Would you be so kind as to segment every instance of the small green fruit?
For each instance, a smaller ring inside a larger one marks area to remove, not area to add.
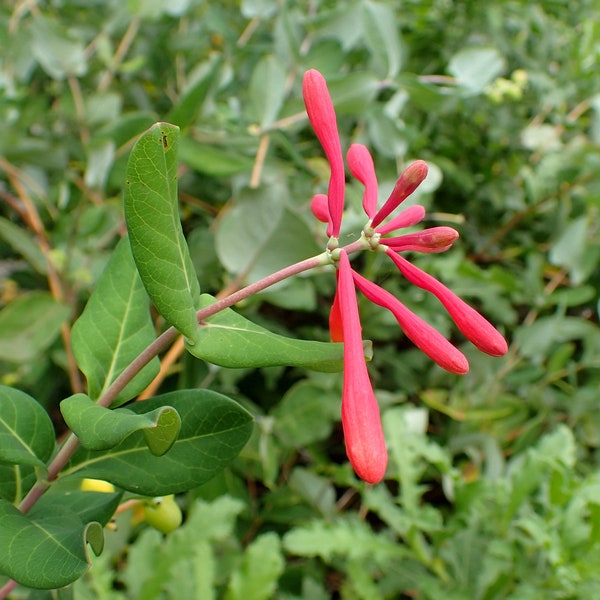
[[[157,530],[165,534],[169,533],[179,527],[182,521],[182,515],[181,510],[176,502],[173,495],[154,498],[144,505],[144,518],[148,524]]]

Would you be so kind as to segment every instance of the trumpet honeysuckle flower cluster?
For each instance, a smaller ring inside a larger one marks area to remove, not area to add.
[[[454,374],[464,374],[470,369],[466,357],[436,330],[407,308],[391,293],[360,275],[351,266],[348,254],[363,249],[385,253],[408,281],[436,296],[464,336],[483,352],[493,356],[506,354],[507,344],[501,334],[483,317],[439,281],[407,261],[400,253],[407,251],[434,253],[446,251],[458,237],[458,232],[446,226],[428,228],[416,233],[393,235],[396,231],[419,224],[425,216],[425,207],[414,205],[387,220],[401,203],[417,189],[427,175],[427,164],[421,160],[412,163],[401,175],[387,201],[378,210],[378,185],[372,158],[367,148],[360,144],[351,144],[346,157],[349,171],[364,187],[362,204],[368,220],[359,240],[345,247],[338,247],[344,205],[345,169],[334,107],[324,77],[317,70],[308,70],[303,79],[303,96],[309,120],[323,148],[331,170],[327,194],[316,194],[310,207],[318,219],[327,223],[328,249],[332,263],[336,266],[337,288],[330,315],[330,333],[332,341],[344,342],[344,372],[342,402],[342,422],[348,458],[357,474],[368,483],[377,483],[384,477],[387,465],[387,453],[378,406],[369,377],[364,355],[356,289],[371,301],[391,311],[405,334],[418,348],[444,369]]]

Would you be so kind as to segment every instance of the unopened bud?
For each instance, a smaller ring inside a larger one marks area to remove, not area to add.
[[[418,160],[411,164],[402,174],[397,181],[395,186],[390,196],[383,206],[375,216],[372,221],[371,225],[374,229],[394,210],[409,196],[411,195],[427,176],[428,169],[426,161]]]

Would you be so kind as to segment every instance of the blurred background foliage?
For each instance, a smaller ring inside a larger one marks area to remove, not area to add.
[[[461,378],[445,373],[406,342],[391,316],[367,303],[361,306],[365,338],[374,340],[374,357],[369,367],[380,398],[391,458],[387,482],[372,489],[356,480],[345,459],[339,421],[341,377],[293,369],[221,370],[173,351],[161,390],[207,386],[238,398],[258,415],[254,438],[234,465],[217,479],[178,499],[187,520],[167,538],[121,514],[118,529],[88,575],[63,596],[76,598],[321,599],[587,599],[600,596],[600,440],[598,291],[600,178],[600,28],[595,1],[364,0],[222,0],[21,0],[0,5],[0,368],[1,381],[31,393],[55,416],[57,403],[82,385],[69,348],[69,332],[124,227],[121,204],[126,160],[135,137],[159,119],[182,127],[180,193],[184,225],[203,291],[221,294],[319,251],[326,238],[308,210],[311,196],[326,189],[329,168],[303,113],[301,78],[306,68],[318,68],[329,81],[344,147],[359,141],[372,148],[383,197],[403,167],[416,157],[428,160],[432,173],[416,197],[428,208],[428,223],[449,224],[461,232],[459,243],[448,253],[412,259],[476,306],[505,332],[511,344],[507,357],[492,360],[465,345],[472,372]],[[335,280],[330,271],[297,278],[238,307],[246,316],[273,330],[309,339],[327,339],[327,318]],[[405,284],[380,256],[364,256],[360,267],[458,344],[463,344],[436,300]],[[362,228],[359,185],[349,181],[344,239],[351,240]]]

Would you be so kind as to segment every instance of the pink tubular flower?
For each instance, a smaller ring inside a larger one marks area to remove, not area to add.
[[[390,310],[394,315],[403,331],[414,344],[441,367],[455,374],[464,374],[468,372],[469,368],[468,362],[464,355],[436,330],[407,308],[388,291],[380,287],[353,271],[352,274],[356,285],[368,299],[377,304]]]
[[[398,180],[389,198],[372,220],[371,227],[375,228],[409,196],[413,193],[426,177],[428,170],[427,164],[423,160],[418,160],[410,165],[402,174]]]
[[[361,328],[356,297],[356,287],[372,302],[390,310],[407,337],[422,351],[441,367],[454,374],[465,374],[470,369],[466,357],[436,330],[411,311],[390,293],[352,270],[347,253],[364,249],[385,252],[409,282],[435,295],[442,304],[463,335],[479,349],[493,356],[501,356],[507,352],[507,342],[488,321],[436,279],[413,265],[398,253],[408,251],[436,253],[449,249],[458,237],[458,232],[446,226],[428,228],[419,232],[387,237],[398,230],[418,224],[425,217],[425,209],[419,205],[410,206],[400,214],[384,222],[405,199],[412,194],[427,176],[428,165],[422,160],[415,161],[401,174],[387,201],[377,211],[378,185],[372,158],[367,148],[360,144],[352,144],[347,155],[349,170],[364,186],[363,208],[369,220],[363,230],[361,240],[335,251],[341,225],[344,197],[344,169],[334,109],[324,79],[316,70],[306,72],[303,85],[304,98],[309,119],[330,163],[331,171],[328,195],[317,194],[311,203],[311,209],[318,219],[328,223],[328,235],[336,239],[334,244],[328,244],[330,259],[336,265],[337,289],[330,315],[330,332],[332,341],[344,342],[344,376],[342,406],[342,421],[348,457],[356,473],[368,483],[376,483],[385,476],[387,457],[378,407],[369,378],[363,351]]]
[[[337,298],[339,305],[344,345],[344,375],[342,401],[342,423],[348,457],[356,473],[368,483],[377,483],[383,478],[387,465],[387,452],[381,422],[378,404],[374,394],[367,370],[362,342],[361,328],[351,266],[346,253],[342,250],[340,254]]]
[[[328,235],[337,238],[340,231],[344,199],[345,175],[343,160],[335,112],[327,87],[325,80],[317,70],[310,70],[305,73],[303,81],[303,96],[309,120],[323,148],[331,169],[328,191],[329,217]]]
[[[507,343],[498,331],[481,315],[435,278],[416,267],[390,249],[385,251],[395,263],[404,276],[412,283],[433,294],[439,299],[461,332],[480,350],[492,356],[503,356],[507,351]]]
[[[372,219],[377,211],[377,199],[378,186],[372,158],[368,150],[364,145],[358,144],[352,144],[347,153],[347,162],[352,175],[364,185],[365,189],[363,200],[363,208],[368,217]]]

